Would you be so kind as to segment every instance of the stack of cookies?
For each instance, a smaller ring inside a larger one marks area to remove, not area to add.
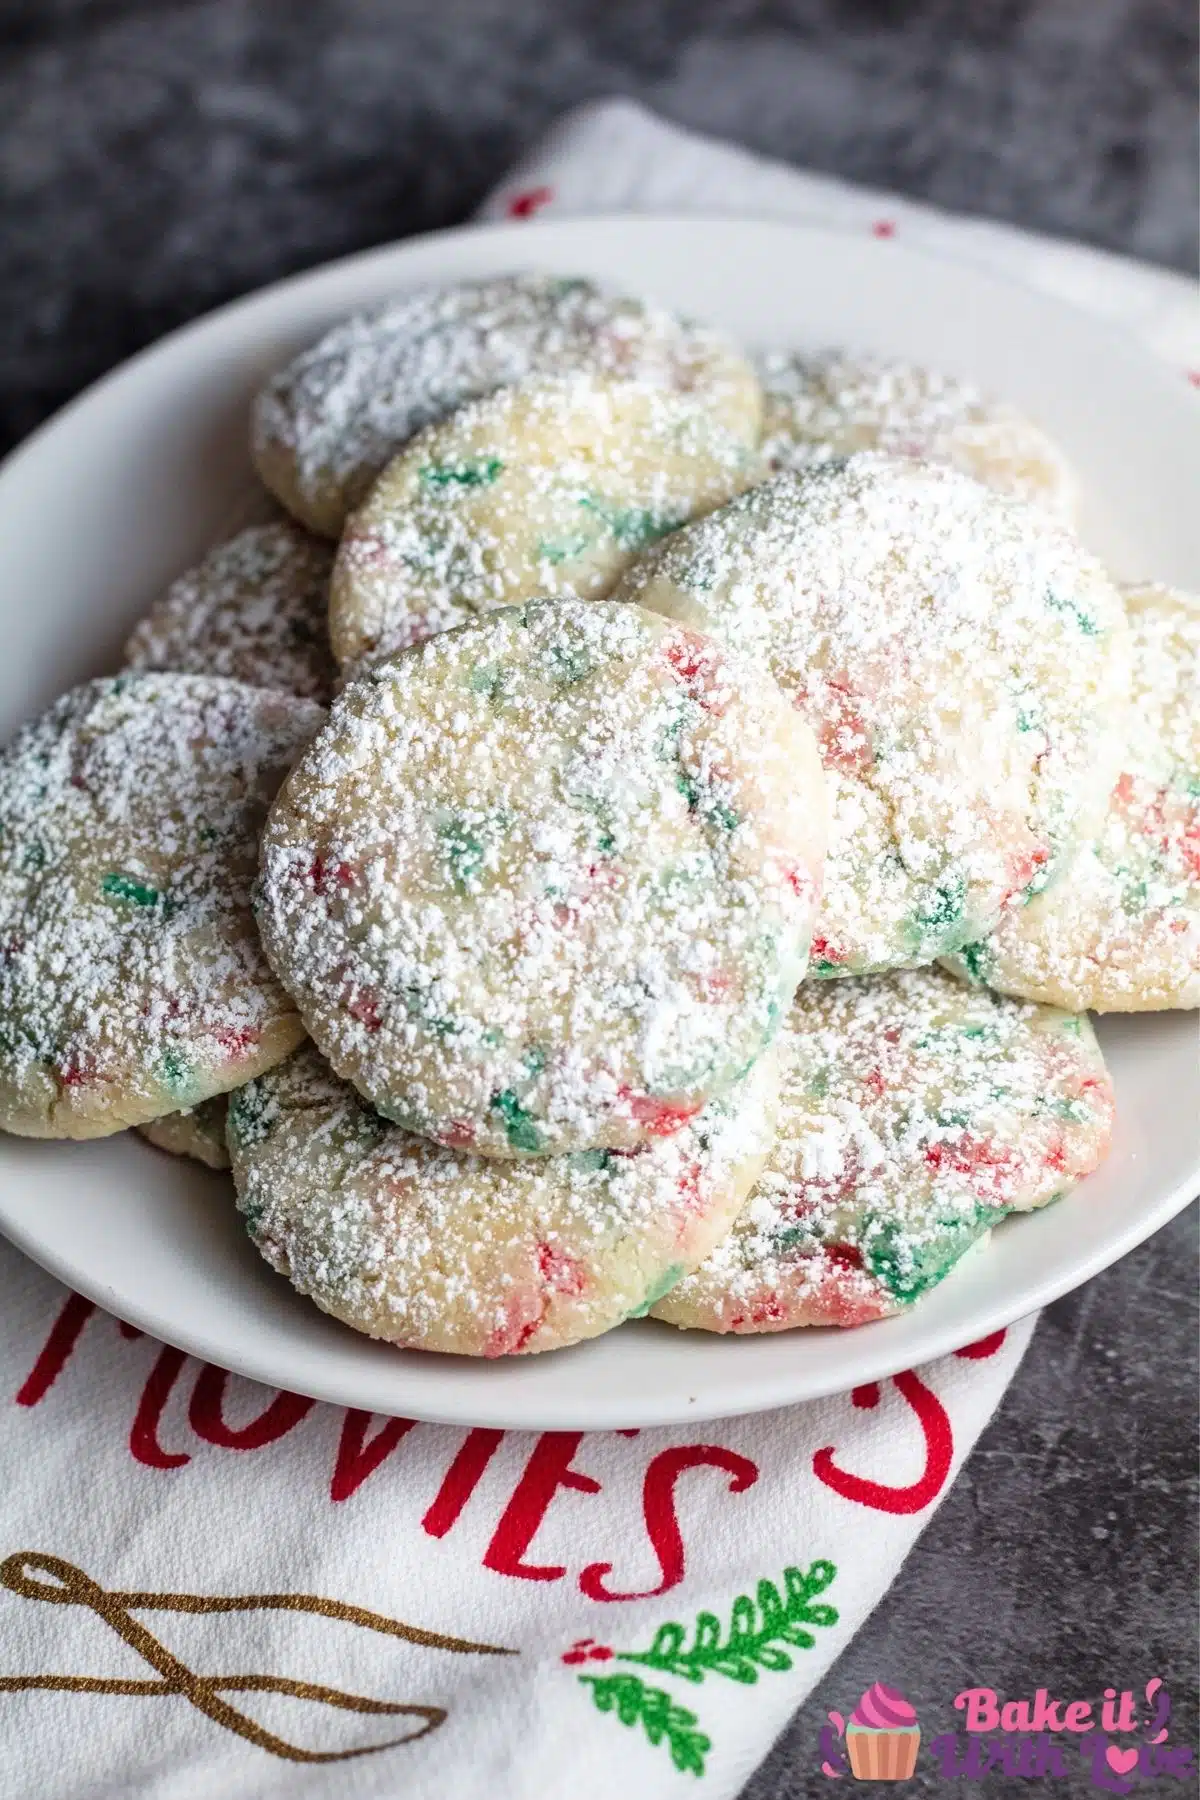
[[[1154,584],[1121,590],[1072,533],[1077,487],[1063,456],[1032,421],[956,379],[847,354],[747,356],[716,332],[583,280],[524,275],[417,293],[341,323],[270,381],[253,408],[254,461],[280,512],[214,549],[163,596],[129,639],[126,670],[73,691],[20,733],[0,762],[0,1127],[31,1136],[85,1138],[135,1127],[158,1146],[231,1171],[246,1229],[265,1258],[329,1314],[394,1345],[489,1357],[563,1347],[644,1315],[718,1333],[861,1324],[912,1306],[1004,1217],[1053,1202],[1103,1161],[1114,1096],[1087,1013],[1200,1006],[1200,601]]]

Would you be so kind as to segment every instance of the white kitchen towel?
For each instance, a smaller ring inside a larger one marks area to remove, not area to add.
[[[775,218],[899,238],[940,254],[969,262],[1063,299],[1125,328],[1179,369],[1183,377],[1200,390],[1200,299],[1194,279],[1079,244],[1035,235],[1008,225],[954,215],[897,196],[797,170],[669,124],[629,100],[609,100],[582,107],[565,116],[491,195],[478,214],[485,219],[594,215],[627,212]]]
[[[414,1425],[264,1390],[124,1328],[0,1245],[0,1800],[443,1800],[529,1800],[736,1794],[786,1720],[882,1596],[1012,1378],[1033,1328],[1028,1321],[927,1367],[825,1402],[718,1424],[634,1433],[511,1433]],[[1200,362],[1180,323],[1185,283],[1071,247],[1056,247],[815,180],[685,136],[618,102],[574,116],[499,192],[487,210],[519,219],[538,211],[714,208],[920,232],[943,252],[979,255],[1123,319],[1177,360]],[[919,1670],[879,1670],[920,1700]],[[821,1781],[815,1729],[810,1778]]]

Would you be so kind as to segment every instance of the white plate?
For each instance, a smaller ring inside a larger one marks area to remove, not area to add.
[[[247,401],[263,374],[346,311],[412,285],[527,267],[592,274],[655,296],[726,327],[750,344],[844,342],[917,358],[973,377],[1030,409],[1068,449],[1091,497],[1084,533],[1122,575],[1151,575],[1200,588],[1200,415],[1181,378],[1084,314],[958,264],[871,239],[750,221],[612,219],[483,228],[440,234],[360,256],[280,285],[181,331],[100,383],[27,443],[0,472],[1,617],[0,738],[76,680],[114,666],[124,635],[157,591],[227,526],[252,489],[244,439]],[[0,1230],[66,1283],[162,1340],[270,1384],[377,1412],[515,1428],[607,1428],[722,1416],[820,1396],[925,1361],[1008,1324],[1087,1279],[1164,1224],[1200,1186],[1200,1063],[1192,1014],[1107,1022],[1100,1032],[1119,1096],[1116,1140],[1105,1168],[1052,1210],[999,1227],[987,1252],[971,1258],[907,1316],[848,1332],[810,1331],[752,1339],[713,1338],[643,1322],[566,1352],[489,1364],[396,1350],[367,1341],[326,1318],[267,1269],[242,1234],[226,1183],[126,1136],[81,1146],[0,1138]]]

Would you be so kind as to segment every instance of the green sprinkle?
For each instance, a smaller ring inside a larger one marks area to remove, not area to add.
[[[471,691],[484,697],[494,705],[499,705],[502,701],[509,683],[510,675],[509,671],[495,665],[479,665],[471,670],[468,679],[468,685]]]
[[[978,1206],[970,1222],[956,1219],[940,1221],[943,1230],[932,1239],[920,1242],[896,1224],[877,1217],[865,1219],[860,1235],[866,1269],[899,1301],[910,1304],[939,1283],[983,1232],[1007,1215],[1006,1209]]]
[[[634,507],[624,508],[612,506],[600,498],[586,496],[578,502],[582,508],[600,520],[622,549],[636,551],[644,549],[685,522],[683,515],[659,513],[651,509]]]
[[[43,844],[39,841],[34,841],[27,846],[22,859],[22,868],[27,871],[39,871],[45,866],[47,853]]]
[[[483,844],[467,827],[464,821],[457,815],[437,828],[454,887],[461,893],[467,892],[482,869],[485,855]]]
[[[1077,1099],[1064,1098],[1052,1099],[1042,1096],[1037,1101],[1035,1112],[1041,1115],[1048,1115],[1071,1123],[1082,1124],[1089,1122],[1091,1115],[1086,1105]]]
[[[986,982],[986,969],[990,959],[986,944],[982,942],[976,942],[962,947],[959,951],[958,955],[972,980],[982,985]]]
[[[741,823],[741,818],[739,814],[719,801],[714,801],[704,809],[704,816],[706,820],[710,820],[725,830],[731,832],[737,829]]]
[[[505,466],[501,458],[490,457],[477,461],[466,460],[455,463],[436,463],[423,465],[419,471],[419,479],[424,485],[437,489],[452,487],[478,488],[492,485]]]
[[[840,975],[845,972],[843,965],[823,957],[816,957],[811,960],[809,967],[812,974],[820,978]]]
[[[517,1095],[510,1088],[493,1095],[491,1102],[492,1110],[499,1113],[504,1121],[507,1140],[514,1149],[530,1153],[540,1151],[542,1147],[542,1136],[532,1116],[523,1108]]]
[[[250,1237],[255,1237],[265,1211],[265,1203],[251,1201],[244,1204],[242,1209],[245,1230]]]
[[[624,1316],[628,1319],[641,1318],[683,1278],[686,1267],[682,1264],[671,1264],[659,1279],[652,1284],[641,1304],[631,1310]]]
[[[699,783],[682,770],[677,773],[676,784],[678,791],[684,796],[690,812],[696,812],[699,803],[701,790]]]
[[[172,1095],[183,1095],[189,1088],[193,1079],[192,1066],[182,1054],[173,1048],[168,1048],[163,1055],[161,1064],[163,1084]]]
[[[1082,1037],[1083,1024],[1082,1019],[1077,1015],[1066,1015],[1062,1022],[1062,1029],[1065,1034],[1078,1038]]]
[[[565,561],[571,560],[580,555],[590,546],[594,539],[585,533],[557,542],[540,538],[537,547],[538,559],[547,561],[554,567]]]
[[[165,912],[174,911],[172,903],[158,890],[146,884],[135,877],[118,871],[112,871],[105,875],[101,882],[101,891],[106,895],[132,904],[140,908],[152,908],[161,906]]]
[[[586,650],[581,646],[570,647],[556,642],[550,649],[550,679],[558,685],[574,685],[592,672],[593,664]]]
[[[1090,637],[1100,636],[1100,626],[1095,617],[1082,607],[1072,597],[1059,595],[1052,589],[1046,589],[1045,604],[1049,609],[1070,617],[1083,634]]]
[[[524,1058],[524,1066],[530,1078],[536,1078],[545,1068],[547,1059],[545,1050],[540,1046],[534,1046],[526,1051]]]
[[[615,1160],[611,1151],[602,1149],[591,1149],[570,1153],[569,1159],[572,1167],[585,1172],[594,1172],[607,1171],[612,1167]]]
[[[960,874],[935,888],[931,899],[916,908],[914,916],[920,935],[947,928],[960,918],[965,906],[966,892],[966,878]]]

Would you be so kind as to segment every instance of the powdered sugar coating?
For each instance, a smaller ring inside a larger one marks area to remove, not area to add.
[[[813,946],[813,973],[834,975],[919,965],[987,934],[1007,907],[1052,880],[1087,809],[1100,803],[1114,774],[1117,741],[1109,725],[1129,680],[1127,634],[1120,597],[1099,564],[1064,530],[1020,502],[1000,497],[949,468],[865,453],[800,474],[784,473],[665,541],[630,572],[615,595],[711,631],[769,669],[816,731],[831,788],[831,824],[824,899]]]
[[[626,1152],[592,1150],[556,1158],[502,1162],[440,1148],[386,1123],[308,1047],[233,1097],[228,1121],[237,1197],[251,1237],[265,1258],[323,1309],[361,1332],[407,1347],[486,1357],[541,1352],[597,1335],[647,1308],[701,1259],[729,1226],[761,1167],[771,1142],[778,1078],[773,1052],[761,1058],[749,1078],[672,1137]]]
[[[302,1022],[263,957],[249,910],[258,836],[269,803],[290,763],[325,718],[321,708],[293,696],[214,678],[137,672],[75,688],[19,733],[0,759],[0,1126],[26,1136],[97,1137],[191,1106],[240,1084],[288,1054],[303,1037]]]
[[[870,980],[804,984],[779,1042],[783,1075],[778,1138],[754,1192],[730,1233],[703,1264],[653,1308],[653,1316],[681,1326],[721,1332],[765,1333],[805,1325],[852,1326],[901,1311],[930,1289],[1004,1214],[1045,1206],[1095,1169],[1107,1153],[1113,1119],[1113,1090],[1088,1019],[958,986],[940,970],[928,968]]]
[[[231,1167],[226,1137],[227,1096],[220,1095],[193,1108],[174,1113],[137,1127],[139,1134],[156,1147],[171,1154],[195,1160],[216,1171],[225,1171]]]
[[[1080,1009],[1127,1012],[1200,1007],[1200,598],[1177,589],[1150,583],[1124,589],[1132,639],[1132,697],[1121,772],[1112,789],[1100,830],[1078,848],[1053,888],[1007,916],[988,940],[968,946],[947,964],[968,979],[982,980],[1004,992]]]
[[[258,686],[282,689],[327,704],[333,692],[336,671],[328,638],[328,587],[334,556],[329,546],[288,520],[248,527],[218,546],[172,584],[135,629],[125,646],[125,661],[132,668],[223,676]]]
[[[764,454],[772,469],[800,469],[868,450],[951,465],[992,489],[1039,506],[1064,524],[1076,524],[1080,499],[1078,483],[1062,451],[1042,429],[1012,405],[987,396],[971,382],[914,364],[835,349],[814,353],[770,351],[758,360],[764,391]]]
[[[330,628],[334,651],[344,669],[390,653],[501,606],[551,594],[602,598],[640,551],[667,532],[739,493],[762,473],[757,456],[695,400],[648,384],[581,375],[506,389],[465,406],[449,419],[422,432],[385,469],[346,526],[331,583]]]
[[[758,441],[762,402],[756,374],[741,353],[722,335],[627,296],[609,295],[588,279],[521,274],[410,293],[341,322],[271,379],[254,404],[251,445],[261,477],[293,515],[316,532],[335,538],[380,471],[416,431],[471,401],[515,382],[585,371],[644,381],[696,397],[748,447]]]
[[[635,608],[603,602],[539,601],[432,638],[349,684],[278,797],[264,835],[259,920],[267,953],[325,1055],[386,1117],[451,1146],[502,1157],[632,1145],[673,1131],[743,1074],[773,1036],[802,972],[817,898],[824,837],[824,785],[811,733],[770,682],[696,634]]]

